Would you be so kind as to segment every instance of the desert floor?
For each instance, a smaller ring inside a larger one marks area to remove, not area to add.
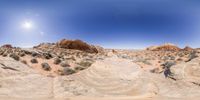
[[[88,53],[75,50],[69,50],[61,49],[47,53],[43,50],[39,49],[30,49],[8,48],[2,48],[0,59],[0,99],[5,100],[25,100],[29,99],[46,100],[44,99],[53,100],[124,100],[181,100],[198,99],[200,96],[200,63],[199,51],[198,49],[190,51],[160,51],[138,50],[115,50],[105,49],[104,53],[99,54]],[[170,70],[172,72],[166,78],[165,74],[166,70]]]

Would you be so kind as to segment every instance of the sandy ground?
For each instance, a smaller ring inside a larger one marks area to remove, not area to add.
[[[42,98],[37,98],[37,99],[38,100],[198,100],[198,98],[177,98],[161,97],[153,97],[155,98],[147,97],[126,97],[128,96],[124,97],[88,97],[78,96],[80,97],[76,97],[60,98],[53,99],[49,98],[48,99]],[[27,98],[2,98],[0,97],[1,100],[27,100]],[[37,100],[35,99],[33,99],[28,98],[28,100]]]

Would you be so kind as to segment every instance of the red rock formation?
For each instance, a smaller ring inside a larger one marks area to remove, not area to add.
[[[171,44],[167,43],[169,44],[165,44],[160,46],[154,46],[147,48],[147,50],[156,51],[180,51],[181,49],[175,45]]]
[[[57,42],[57,46],[61,48],[72,49],[79,50],[91,53],[98,53],[98,51],[96,47],[92,45],[90,45],[80,40],[70,40],[62,39],[61,41]]]
[[[1,47],[8,48],[13,48],[11,44],[6,44]]]
[[[37,45],[39,46],[34,46],[34,48],[43,50],[48,49],[51,51],[52,50],[58,50],[59,48],[62,49],[60,48],[67,49],[71,49],[84,51],[90,53],[104,53],[104,49],[102,47],[98,46],[90,45],[80,40],[69,40],[63,39],[61,40],[56,43],[44,43]]]
[[[186,47],[182,49],[185,51],[193,51],[194,49],[188,46],[187,45]]]

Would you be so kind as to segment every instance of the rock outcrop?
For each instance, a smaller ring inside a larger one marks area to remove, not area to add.
[[[70,40],[62,39],[61,41],[57,42],[57,46],[61,48],[70,49],[74,49],[83,51],[91,53],[98,53],[98,51],[95,47],[95,46],[90,45],[80,40]]]
[[[78,50],[83,51],[89,53],[104,53],[104,49],[102,47],[88,44],[87,43],[80,40],[71,40],[63,39],[61,40],[56,43],[43,43],[37,46],[34,46],[35,49],[44,49],[42,50],[46,49],[45,50],[49,49],[50,51],[54,49],[55,50],[60,48],[65,49]]]
[[[187,80],[187,82],[195,82],[200,84],[200,66],[199,61],[200,63],[200,58],[196,58],[194,59],[189,62],[185,62],[178,64],[175,66],[171,67],[172,73],[174,73],[174,78],[176,78],[178,80]]]
[[[157,51],[180,51],[181,49],[177,46],[173,44],[168,43],[163,45],[157,46],[152,46],[146,49],[146,50]]]
[[[6,44],[0,47],[9,48],[13,48],[11,44]]]
[[[187,45],[184,49],[183,47],[183,51],[193,51],[194,49],[188,46]]]

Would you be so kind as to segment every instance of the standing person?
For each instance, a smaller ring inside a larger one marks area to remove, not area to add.
[[[165,67],[164,74],[166,79],[167,78],[171,75],[171,72],[169,68]]]

